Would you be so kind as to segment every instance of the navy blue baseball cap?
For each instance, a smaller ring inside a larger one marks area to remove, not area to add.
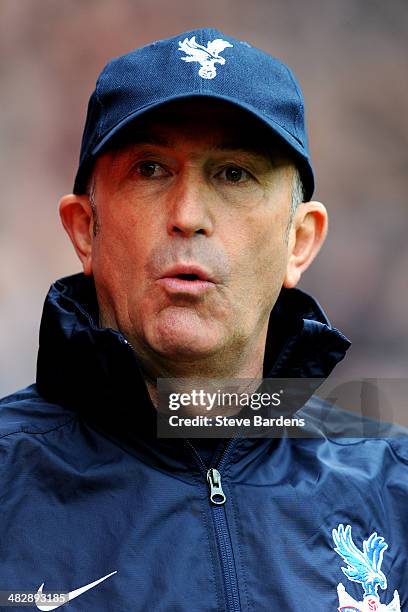
[[[168,39],[157,41],[112,60],[105,67],[98,78],[95,89],[90,98],[81,148],[79,166],[75,180],[74,193],[81,194],[86,192],[89,175],[96,157],[106,148],[114,137],[124,134],[131,124],[146,112],[171,101],[186,99],[199,96],[223,100],[241,108],[260,120],[268,131],[283,141],[292,153],[303,182],[305,202],[311,198],[314,188],[314,178],[308,147],[305,123],[303,95],[293,74],[285,64],[246,42],[237,40],[214,29],[197,29]]]

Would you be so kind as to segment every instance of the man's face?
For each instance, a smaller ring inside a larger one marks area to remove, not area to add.
[[[243,111],[222,102],[197,100],[170,104],[145,116],[132,131],[132,143],[100,155],[95,166],[95,199],[99,228],[92,245],[92,267],[100,308],[101,324],[121,331],[139,354],[158,363],[187,363],[199,360],[237,358],[243,351],[263,349],[269,315],[282,286],[288,259],[286,232],[290,216],[293,166],[278,147],[266,149],[265,137],[258,123]]]

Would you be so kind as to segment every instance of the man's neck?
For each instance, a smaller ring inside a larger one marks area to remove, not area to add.
[[[197,381],[202,381],[203,386],[210,388],[218,387],[217,381],[240,380],[240,393],[245,388],[248,393],[256,390],[263,375],[263,368],[265,344],[265,338],[262,344],[255,350],[244,352],[240,355],[240,359],[233,360],[229,359],[218,359],[218,360],[189,362],[185,365],[179,362],[175,364],[168,364],[167,368],[158,369],[156,363],[154,369],[147,367],[142,361],[142,371],[151,400],[157,410],[161,410],[157,382],[159,378],[173,379],[175,387],[179,388],[177,380],[183,381],[183,389],[188,389],[188,378]],[[228,416],[240,411],[235,405],[229,408],[223,407],[222,414]],[[199,410],[193,414],[201,413]]]

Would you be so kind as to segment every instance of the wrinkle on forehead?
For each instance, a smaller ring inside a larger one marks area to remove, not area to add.
[[[242,138],[237,139],[219,140],[215,133],[211,139],[211,134],[207,134],[202,143],[203,148],[207,153],[231,152],[244,155],[247,154],[260,158],[264,161],[267,159],[273,166],[276,161],[285,159],[281,151],[274,149],[273,150],[265,144],[255,140]],[[179,132],[174,129],[173,134],[168,132],[167,134],[159,128],[153,127],[151,131],[136,131],[132,133],[131,141],[111,151],[113,164],[121,154],[131,154],[133,150],[138,150],[142,147],[149,147],[149,145],[170,149],[178,149],[183,142],[188,143],[192,140],[197,141],[197,135],[193,136]]]

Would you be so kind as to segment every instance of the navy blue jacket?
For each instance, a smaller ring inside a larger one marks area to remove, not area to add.
[[[220,440],[214,450],[198,441],[156,439],[155,416],[135,354],[118,331],[99,328],[93,281],[80,274],[55,282],[46,299],[41,326],[36,384],[5,398],[0,404],[0,591],[39,591],[71,592],[73,600],[60,606],[70,612],[191,612],[336,611],[341,603],[344,610],[397,610],[398,594],[402,611],[408,608],[408,443],[406,439],[246,439]],[[315,299],[295,289],[283,290],[271,315],[265,357],[264,375],[284,377],[327,377],[350,344],[328,321]],[[218,468],[226,498],[224,505],[211,504],[206,477],[208,468]],[[106,578],[79,595],[73,592],[102,578]],[[393,608],[378,607],[394,600]],[[37,610],[35,605],[20,609]]]

